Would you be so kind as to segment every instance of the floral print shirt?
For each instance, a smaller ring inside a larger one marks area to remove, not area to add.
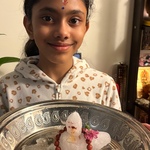
[[[73,57],[74,63],[73,67],[69,71],[63,79],[60,84],[58,84],[48,76],[41,70],[36,66],[39,58],[37,55],[33,57],[28,57],[21,60],[16,67],[14,71],[4,76],[0,79],[0,116],[5,113],[16,108],[30,104],[36,103],[42,101],[59,99],[66,100],[78,100],[98,103],[106,106],[121,110],[121,106],[116,85],[113,79],[108,75],[95,69],[91,68],[85,60],[80,59]]]

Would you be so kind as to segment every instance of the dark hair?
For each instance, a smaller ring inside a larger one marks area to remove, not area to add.
[[[29,39],[25,45],[25,56],[34,56],[39,55],[39,51],[37,46],[36,45],[35,41],[30,39]],[[24,0],[24,12],[25,14],[28,18],[30,21],[32,18],[32,9],[34,5],[40,1],[41,0]],[[93,1],[95,0],[81,0],[84,2],[87,9],[87,22],[88,22],[90,17],[93,4]]]

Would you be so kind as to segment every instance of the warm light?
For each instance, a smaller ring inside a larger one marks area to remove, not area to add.
[[[138,71],[137,86],[137,98],[141,98],[142,95],[141,91],[144,85],[149,84],[150,84],[150,67],[139,67]]]

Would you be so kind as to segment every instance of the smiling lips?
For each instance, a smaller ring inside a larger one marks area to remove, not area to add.
[[[70,47],[74,44],[64,44],[66,43],[62,44],[54,44],[48,43],[49,45],[58,51],[65,51]]]

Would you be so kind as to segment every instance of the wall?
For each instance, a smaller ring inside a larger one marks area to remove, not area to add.
[[[90,24],[90,28],[80,49],[78,51],[82,53],[82,57],[86,59],[92,67],[107,73],[113,76],[113,70],[114,66],[120,62],[124,62],[128,64],[129,60],[130,48],[131,35],[132,25],[132,20],[133,8],[134,0],[95,0],[95,4],[93,12],[91,17]],[[15,0],[11,1],[1,0],[0,3],[0,16],[1,20],[0,25],[0,33],[5,33],[6,35],[0,36],[0,57],[7,56],[15,56],[20,57],[22,54],[24,44],[27,38],[26,33],[22,24],[23,12],[22,8],[23,0]],[[1,76],[8,72],[12,71],[16,63],[12,63],[10,64],[6,64],[0,67],[0,75]]]

